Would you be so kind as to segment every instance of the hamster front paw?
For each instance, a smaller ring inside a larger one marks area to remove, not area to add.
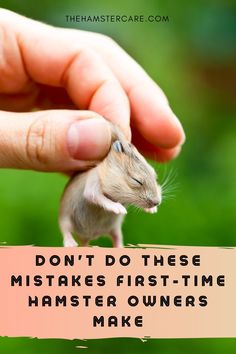
[[[127,214],[127,210],[126,209],[122,204],[118,203],[112,203],[111,205],[110,203],[109,210],[115,213],[116,214],[123,214],[123,215]]]
[[[63,245],[64,243],[64,247],[77,247],[78,245],[78,244],[74,239],[73,237],[65,237],[64,240]]]

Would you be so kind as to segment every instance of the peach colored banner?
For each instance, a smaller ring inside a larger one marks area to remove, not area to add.
[[[140,245],[136,247],[116,249],[92,247],[88,248],[49,248],[25,246],[0,247],[0,336],[26,336],[44,338],[86,339],[115,337],[162,338],[236,337],[236,248],[184,247],[148,245]]]

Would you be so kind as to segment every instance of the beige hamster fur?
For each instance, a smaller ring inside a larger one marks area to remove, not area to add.
[[[161,187],[157,182],[157,177],[155,171],[133,145],[127,141],[125,137],[118,127],[111,124],[112,134],[112,141],[109,153],[98,165],[85,172],[81,172],[72,177],[66,187],[61,200],[61,204],[59,216],[59,223],[64,239],[64,246],[68,247],[77,246],[78,239],[81,245],[86,245],[92,239],[104,234],[112,236],[114,246],[119,247],[123,246],[123,240],[121,228],[124,216],[127,212],[125,206],[131,204],[141,208],[148,212],[153,213],[157,212],[157,207],[161,202]]]

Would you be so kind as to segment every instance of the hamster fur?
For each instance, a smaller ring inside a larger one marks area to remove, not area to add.
[[[157,207],[161,202],[161,187],[157,182],[157,177],[155,171],[138,151],[133,144],[129,143],[118,127],[111,124],[112,134],[112,140],[110,150],[107,156],[96,166],[85,172],[80,172],[71,178],[65,189],[61,202],[59,217],[59,223],[63,236],[64,242],[64,246],[71,247],[78,245],[75,239],[79,240],[81,245],[85,245],[91,240],[103,234],[111,235],[113,241],[113,245],[117,247],[122,247],[123,243],[122,231],[121,228],[124,216],[127,212],[125,206],[131,204],[143,209],[147,212],[154,213],[157,211]]]

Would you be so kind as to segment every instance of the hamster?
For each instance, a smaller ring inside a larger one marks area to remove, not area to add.
[[[123,247],[123,238],[121,229],[124,216],[127,213],[126,206],[130,204],[143,209],[147,212],[153,213],[157,212],[157,207],[160,205],[162,197],[161,187],[157,182],[157,176],[155,171],[152,167],[138,151],[133,144],[129,143],[121,131],[118,127],[110,123],[111,124],[112,138],[110,150],[105,158],[96,166],[84,172],[80,172],[71,178],[65,189],[61,201],[59,216],[59,223],[63,238],[65,247],[70,247],[77,246],[77,240],[83,247],[91,240],[103,234],[111,235],[115,247]]]

